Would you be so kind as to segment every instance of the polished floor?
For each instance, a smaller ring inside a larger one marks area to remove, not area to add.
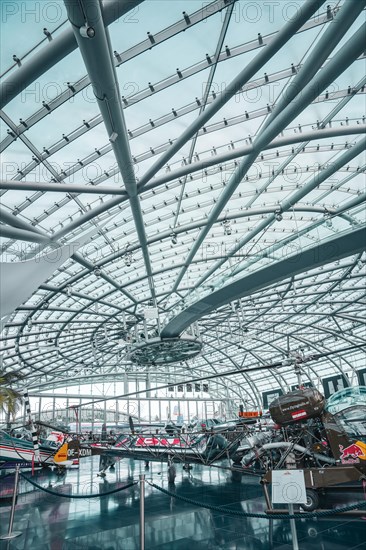
[[[70,499],[52,496],[34,488],[22,479],[17,503],[13,530],[22,532],[21,536],[9,542],[0,541],[0,549],[13,550],[136,550],[140,549],[139,536],[139,485],[103,498]],[[293,548],[289,521],[277,519],[249,519],[211,511],[170,497],[146,484],[145,507],[145,548],[157,550],[289,550]],[[138,478],[140,473],[145,473],[147,479],[172,491],[200,502],[225,507],[229,510],[264,512],[265,504],[258,478],[245,476],[240,483],[232,480],[230,472],[216,468],[209,468],[196,465],[188,473],[178,466],[175,488],[167,484],[166,464],[152,463],[149,470],[145,470],[144,463],[131,460],[124,460],[118,463],[114,471],[109,470],[104,480],[97,475],[98,458],[84,460],[79,470],[70,470],[61,478],[54,473],[39,472],[34,478],[43,487],[56,487],[66,494],[89,494],[108,491]],[[296,520],[300,550],[356,550],[366,549],[366,518],[353,519],[349,517],[334,516],[325,520]],[[0,533],[4,534],[7,530],[10,509],[9,502],[2,499],[0,506],[1,519]],[[336,493],[327,498],[327,507],[339,505],[346,497]],[[347,502],[354,502],[366,497],[361,493],[347,494]],[[11,478],[0,479],[3,489]]]

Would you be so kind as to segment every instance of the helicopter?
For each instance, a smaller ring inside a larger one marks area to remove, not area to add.
[[[327,401],[319,391],[312,387],[303,387],[276,398],[269,405],[270,415],[275,424],[272,433],[258,439],[242,458],[241,463],[244,470],[257,462],[265,472],[261,480],[268,504],[268,493],[266,487],[272,482],[272,470],[286,469],[286,463],[291,460],[294,468],[304,470],[307,501],[300,506],[307,511],[312,511],[319,507],[320,494],[326,492],[329,488],[354,486],[362,488],[362,481],[366,479],[366,386],[346,388],[335,394]]]

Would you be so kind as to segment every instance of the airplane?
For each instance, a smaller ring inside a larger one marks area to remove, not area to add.
[[[62,461],[64,460],[57,459],[57,453],[60,445],[64,439],[64,435],[59,432],[50,434],[50,438],[43,441],[39,444],[39,449],[38,454],[34,446],[31,437],[27,439],[26,431],[17,433],[18,435],[11,435],[4,431],[0,431],[0,469],[13,469],[18,464],[22,469],[27,468],[38,469],[38,467],[55,465],[60,466],[66,466],[77,465],[76,459]]]
[[[183,468],[189,469],[189,463],[199,463],[209,465],[225,458],[231,459],[235,464],[241,456],[242,442],[250,432],[249,425],[257,421],[256,413],[248,413],[249,416],[225,421],[214,418],[199,419],[198,417],[193,417],[188,425],[176,425],[172,423],[165,424],[165,433],[158,430],[154,433],[144,434],[137,439],[130,436],[120,436],[113,447],[105,452],[105,456],[132,456],[136,459],[144,460],[147,464],[149,460],[164,461],[168,462],[168,479],[173,480],[173,475],[169,474],[173,462],[180,462],[184,464]],[[133,421],[130,419],[131,434],[135,434]],[[115,449],[119,449],[118,454]]]
[[[301,388],[280,396],[270,403],[269,410],[276,427],[271,433],[265,432],[251,445],[240,461],[244,471],[256,463],[266,472],[261,479],[267,502],[270,508],[267,485],[271,483],[273,469],[286,469],[286,462],[290,459],[293,463],[293,467],[304,471],[307,500],[301,507],[307,511],[314,511],[319,505],[319,494],[331,488],[349,485],[362,488],[361,482],[366,477],[366,387],[350,388],[340,391],[347,394],[348,403],[339,407],[340,400],[336,393],[326,402],[324,397],[317,389],[311,388]],[[352,394],[354,398],[349,405],[349,398]],[[338,407],[332,407],[332,403],[338,403]]]
[[[241,457],[243,452],[247,450],[247,446],[242,447],[241,442],[249,432],[249,425],[257,422],[260,415],[259,413],[247,413],[235,419],[224,421],[214,418],[200,419],[194,416],[188,425],[176,423],[170,420],[166,422],[136,422],[130,415],[128,424],[116,425],[118,429],[129,427],[118,434],[114,441],[107,438],[106,423],[102,428],[102,433],[106,435],[99,441],[84,441],[83,434],[75,433],[72,445],[66,439],[63,449],[59,449],[59,458],[77,459],[96,455],[100,456],[100,466],[99,475],[105,477],[107,468],[113,468],[115,462],[123,458],[131,458],[144,461],[147,468],[150,461],[168,462],[168,481],[173,482],[176,475],[175,463],[181,463],[185,469],[190,469],[190,464],[196,463],[209,465],[223,459],[231,459],[236,465]]]
[[[160,430],[148,433],[135,432],[134,421],[130,418],[129,426],[130,432],[120,434],[113,445],[102,444],[98,445],[85,445],[82,441],[74,440],[70,448],[70,442],[65,442],[62,452],[64,459],[67,455],[70,459],[86,456],[100,455],[100,470],[98,475],[105,476],[108,468],[113,467],[116,460],[124,458],[131,458],[144,461],[147,468],[150,461],[164,462],[168,463],[168,482],[173,483],[176,476],[176,469],[175,464],[181,463],[185,469],[190,469],[190,464],[204,464],[209,466],[223,459],[237,460],[236,455],[242,440],[248,433],[248,427],[242,422],[237,428],[231,424],[216,425],[208,430],[194,427],[191,431],[183,429],[171,433],[169,424],[164,433]]]
[[[168,463],[168,482],[173,483],[176,476],[175,463],[181,463],[186,470],[194,463],[210,465],[217,461],[232,457],[238,449],[242,433],[229,442],[222,434],[183,434],[171,436],[162,434],[121,434],[114,445],[109,447],[90,448],[91,456],[99,454],[101,458],[99,475],[104,476],[107,469],[114,465],[115,461],[122,458],[131,458],[144,461],[146,466],[152,461]],[[80,445],[80,453],[89,451]],[[69,456],[73,456],[68,449]],[[76,455],[79,450],[75,449]]]

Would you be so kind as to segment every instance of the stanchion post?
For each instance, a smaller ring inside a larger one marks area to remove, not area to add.
[[[296,525],[296,520],[292,518],[291,520],[290,518],[290,525],[291,529],[292,539],[293,550],[299,550]],[[288,506],[289,514],[292,515],[294,514],[294,508],[293,504],[289,503]]]
[[[290,525],[292,537],[292,540],[293,550],[299,550],[298,540],[297,535],[296,521],[293,517],[290,520]],[[291,452],[286,458],[286,465],[287,469],[291,470],[295,470],[296,468],[296,461],[294,456]],[[294,513],[294,508],[293,503],[289,502],[288,505],[289,515],[293,515]]]
[[[272,504],[269,496],[268,487],[268,483],[265,481],[263,481],[261,482],[264,493],[265,498],[267,507],[268,510],[272,510]]]
[[[0,536],[0,540],[10,540],[15,538],[21,535],[23,533],[18,531],[14,532],[12,531],[13,527],[14,518],[16,501],[18,489],[19,473],[20,466],[17,464],[15,472],[14,489],[10,514],[9,522],[8,533]]]
[[[145,550],[145,501],[144,503],[145,497],[145,477],[144,473],[139,475],[140,485],[140,550]]]

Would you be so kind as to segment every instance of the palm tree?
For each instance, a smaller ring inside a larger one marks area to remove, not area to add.
[[[10,415],[14,417],[19,408],[19,406],[22,400],[22,394],[15,390],[10,387],[12,383],[23,378],[19,373],[13,372],[6,373],[4,369],[0,369],[0,411],[2,411],[10,417]]]

